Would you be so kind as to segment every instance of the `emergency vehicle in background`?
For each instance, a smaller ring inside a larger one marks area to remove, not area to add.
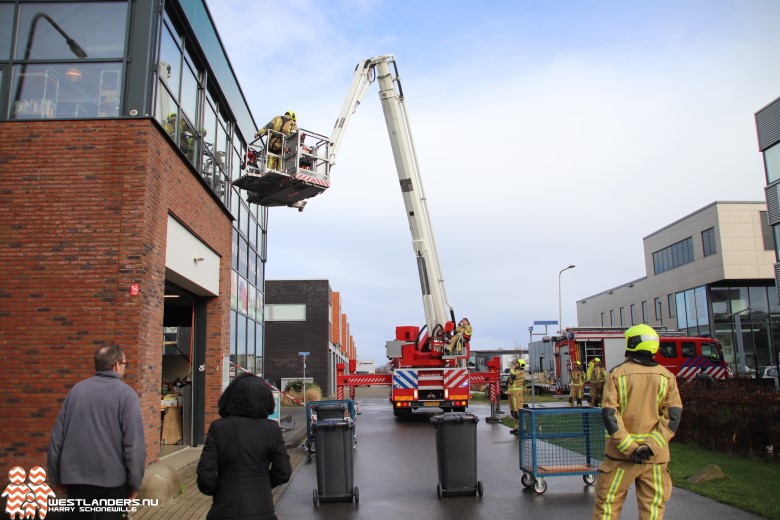
[[[418,267],[425,318],[424,326],[397,326],[394,340],[386,342],[386,351],[391,367],[391,374],[356,374],[356,360],[351,360],[348,374],[343,365],[337,365],[337,398],[343,400],[345,386],[353,399],[355,387],[385,384],[392,386],[390,398],[396,416],[405,415],[419,408],[440,408],[446,411],[463,411],[468,406],[471,383],[491,385],[491,401],[498,398],[499,363],[488,363],[489,372],[471,373],[467,364],[470,355],[468,342],[459,355],[449,355],[444,352],[455,329],[455,313],[448,301],[414,146],[394,55],[381,55],[360,62],[356,67],[351,85],[329,138],[301,129],[289,136],[271,131],[269,138],[276,137],[283,141],[281,154],[272,154],[263,146],[250,144],[245,162],[244,175],[235,181],[235,185],[249,192],[249,202],[270,206],[289,206],[302,210],[308,199],[323,192],[330,186],[330,169],[333,165],[347,125],[371,84],[376,80],[412,238],[412,244]]]
[[[687,336],[682,332],[661,327],[656,327],[660,341],[660,346],[654,357],[656,361],[678,377],[687,380],[691,380],[702,374],[715,380],[731,379],[732,373],[722,354],[720,343],[714,338],[699,336]],[[607,371],[624,361],[626,348],[624,333],[627,328],[606,327],[577,327],[566,329],[565,335],[553,339],[556,375],[564,385],[568,385],[570,368],[574,362],[580,361],[584,370],[594,358],[600,358]]]

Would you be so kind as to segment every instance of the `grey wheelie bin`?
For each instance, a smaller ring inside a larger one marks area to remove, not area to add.
[[[433,416],[430,420],[434,425],[436,432],[436,446],[439,482],[437,486],[437,494],[439,499],[448,495],[483,495],[483,487],[482,482],[477,480],[477,451],[476,432],[478,417],[470,413],[456,412],[449,412]]]
[[[317,485],[313,493],[313,501],[316,507],[322,501],[359,501],[358,489],[354,484],[353,433],[355,422],[351,419],[338,418],[326,419],[320,419],[318,413],[318,420],[313,424],[314,438],[316,449],[316,463]]]

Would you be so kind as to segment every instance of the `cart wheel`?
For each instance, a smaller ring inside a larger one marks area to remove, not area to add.
[[[591,474],[587,474],[583,475],[583,481],[588,485],[593,485],[596,479],[596,476]]]
[[[357,486],[356,485],[353,489],[353,491],[354,499],[355,503],[359,503],[359,491]]]
[[[443,491],[442,487],[440,483],[438,483],[437,486],[437,493],[438,499],[440,499],[441,500],[443,496]]]
[[[543,478],[539,478],[535,480],[534,485],[534,491],[535,491],[537,495],[541,495],[545,493],[547,489],[547,484],[546,482]]]
[[[319,496],[317,488],[316,487],[313,491],[313,502],[315,506],[315,507],[319,506]]]
[[[534,484],[534,479],[532,475],[528,473],[523,472],[521,479],[521,483],[525,488],[529,488],[533,486]]]
[[[483,495],[483,485],[481,481],[478,481],[477,484],[477,495],[481,498]]]

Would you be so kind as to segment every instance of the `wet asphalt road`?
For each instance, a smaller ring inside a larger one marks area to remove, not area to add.
[[[316,507],[313,502],[313,491],[317,486],[316,459],[312,459],[299,469],[275,508],[279,519],[339,519],[394,520],[401,519],[440,520],[480,519],[501,520],[525,516],[536,519],[590,519],[594,497],[594,488],[584,484],[582,476],[560,476],[547,478],[548,490],[542,495],[536,495],[533,490],[524,488],[520,482],[518,442],[505,425],[486,423],[490,411],[487,405],[472,405],[468,411],[480,417],[477,427],[477,478],[483,483],[484,497],[466,496],[437,497],[438,477],[435,428],[429,421],[432,414],[416,412],[411,419],[396,420],[386,398],[387,391],[372,387],[357,393],[361,412],[356,423],[358,446],[354,453],[354,483],[359,489],[359,502],[322,502]],[[680,489],[676,488],[666,510],[666,518],[729,520],[755,519],[759,517]],[[621,518],[627,520],[638,519],[635,495],[630,491]]]

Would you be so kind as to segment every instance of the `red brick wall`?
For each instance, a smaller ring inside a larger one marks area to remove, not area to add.
[[[340,321],[341,309],[341,301],[339,292],[333,291],[332,294],[332,314],[331,318],[332,324],[331,337],[330,339],[332,343],[340,343],[341,339],[340,335],[341,325]]]
[[[27,468],[44,464],[51,430],[60,405],[72,385],[94,373],[92,357],[98,347],[115,343],[125,349],[129,364],[126,379],[141,395],[149,463],[159,458],[159,409],[162,351],[163,298],[168,213],[172,214],[220,256],[220,297],[209,300],[207,314],[206,427],[216,416],[216,404],[221,388],[221,358],[229,349],[229,309],[231,246],[231,220],[153,122],[147,119],[55,122],[0,122],[0,194],[4,203],[0,227],[0,357],[3,363],[0,381],[0,414],[6,427],[0,428],[0,476],[17,464]],[[140,293],[133,297],[130,292],[131,284],[140,284]]]

